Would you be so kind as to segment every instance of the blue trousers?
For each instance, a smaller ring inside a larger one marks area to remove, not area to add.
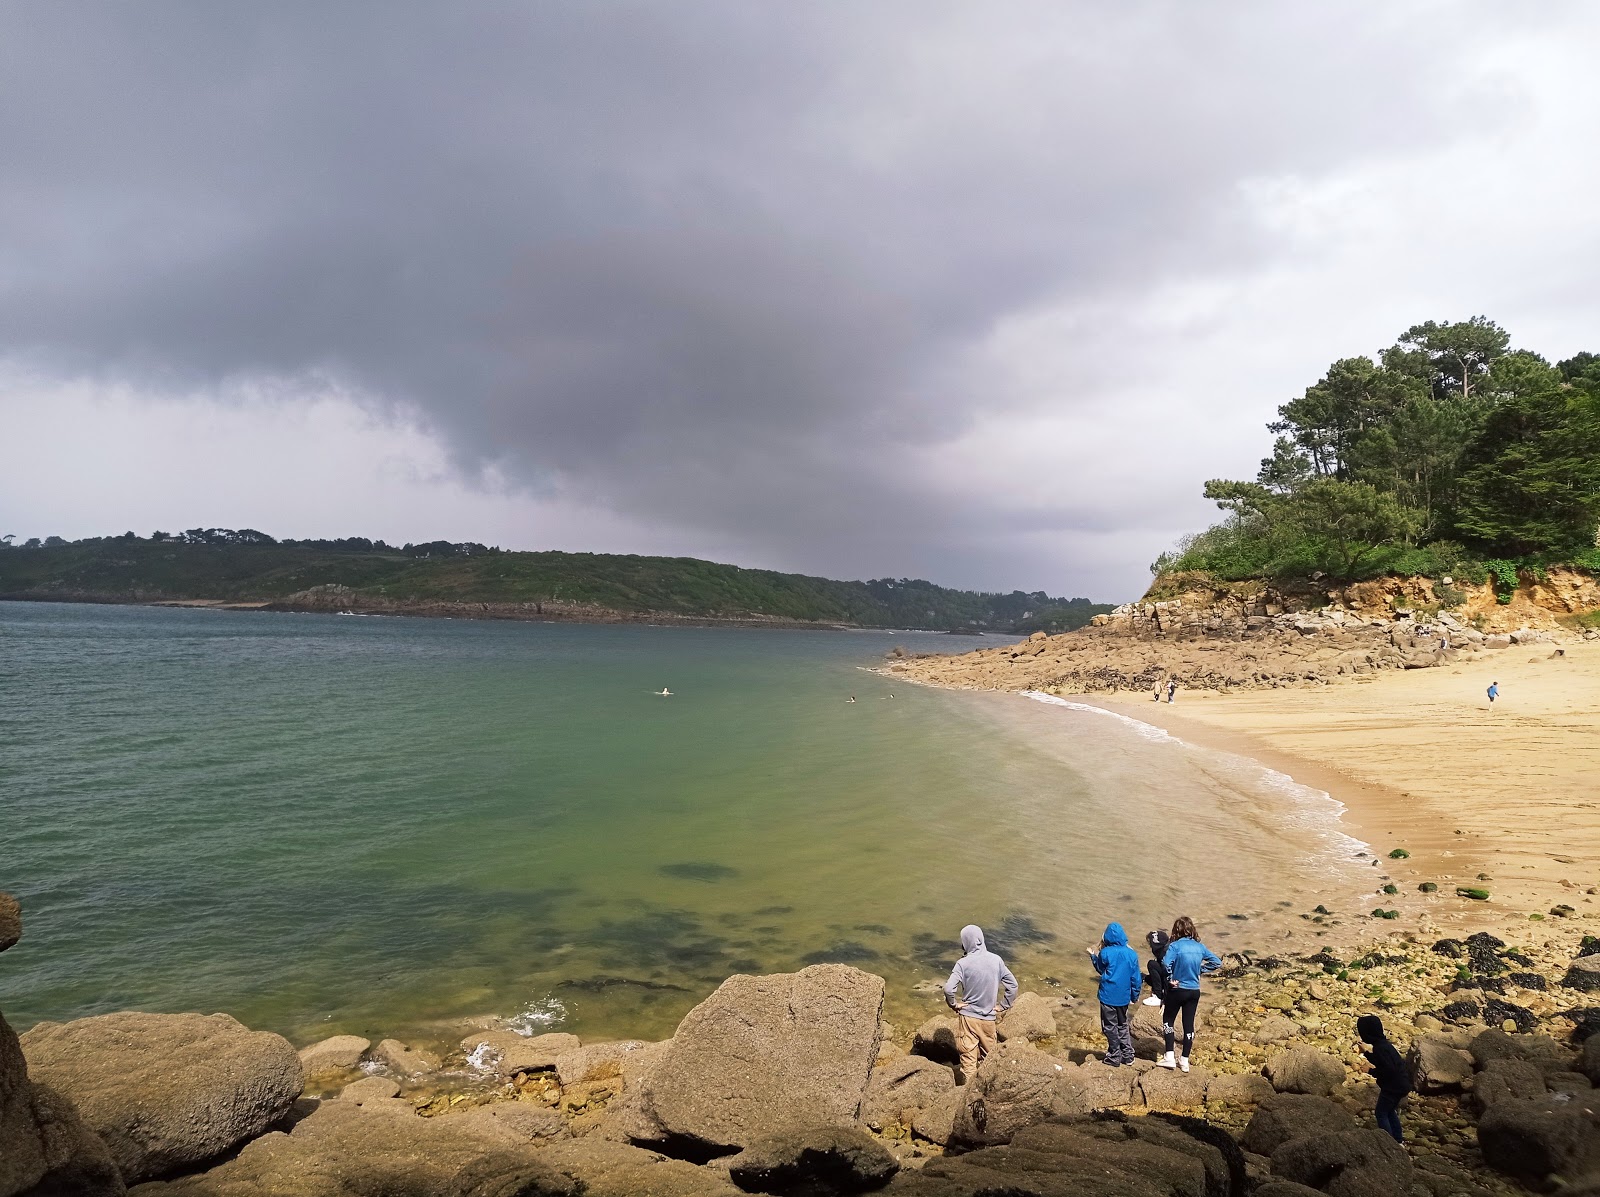
[[[1389,1134],[1398,1142],[1402,1141],[1402,1130],[1397,1110],[1407,1094],[1380,1091],[1375,1113],[1378,1127]]]

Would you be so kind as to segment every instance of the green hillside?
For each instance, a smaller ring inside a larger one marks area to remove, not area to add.
[[[356,538],[347,541],[281,542],[248,530],[195,529],[181,536],[158,539],[127,536],[0,548],[0,598],[124,602],[194,600],[279,603],[313,587],[337,585],[386,603],[571,603],[631,615],[654,613],[687,618],[735,619],[752,617],[890,627],[999,630],[1070,629],[1110,606],[1034,593],[991,594],[947,589],[922,580],[841,581],[719,564],[694,559],[554,552],[508,552],[479,545],[438,543],[397,548]]]

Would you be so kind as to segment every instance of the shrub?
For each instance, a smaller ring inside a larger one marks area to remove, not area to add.
[[[1410,855],[1409,851],[1403,848],[1395,848],[1388,854],[1390,859],[1406,859]]]
[[[1463,886],[1456,889],[1457,895],[1473,900],[1487,900],[1490,896],[1488,891],[1480,888]]]

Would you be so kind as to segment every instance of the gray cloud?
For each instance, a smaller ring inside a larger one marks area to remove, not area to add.
[[[1523,102],[1513,77],[1459,67],[1512,26],[1502,6],[1369,5],[1333,12],[1274,4],[619,3],[6,5],[0,15],[0,353],[52,371],[192,390],[243,378],[333,377],[435,432],[467,475],[489,464],[535,494],[563,496],[659,529],[657,552],[691,529],[788,567],[848,574],[915,572],[965,584],[1127,586],[1125,561],[1104,546],[1122,532],[1145,561],[1174,527],[1172,497],[1198,488],[1171,454],[1152,460],[1096,412],[1110,380],[1139,376],[1146,345],[1082,338],[1047,396],[996,377],[991,340],[1008,323],[1051,308],[1122,309],[1175,282],[1271,263],[1282,237],[1250,218],[1240,188],[1263,178],[1317,179],[1435,149],[1515,122]],[[1108,438],[1092,455],[1124,460],[1123,483],[1090,485],[1080,470],[1049,500],[952,483],[967,465],[929,466],[940,446],[1042,411]],[[1514,20],[1560,22],[1569,9],[1544,7]],[[1076,574],[1056,560],[1064,550],[1086,554]],[[1256,409],[1217,416],[1258,427]]]

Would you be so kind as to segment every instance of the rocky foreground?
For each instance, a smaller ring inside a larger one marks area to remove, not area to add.
[[[663,1042],[583,1043],[567,1033],[526,1037],[496,1026],[473,1032],[448,1059],[402,1043],[340,1036],[300,1049],[223,1015],[122,1013],[36,1027],[19,1038],[0,1019],[0,1197],[134,1194],[138,1197],[593,1197],[884,1192],[919,1197],[1283,1197],[1320,1192],[1340,1197],[1437,1197],[1537,1191],[1600,1195],[1600,1006],[1600,941],[1541,929],[1542,941],[1513,946],[1485,933],[1426,944],[1395,934],[1360,958],[1235,959],[1212,986],[1193,1072],[1156,1069],[1157,1012],[1138,1006],[1136,1064],[1119,1070],[1101,1064],[1094,1002],[1025,993],[1001,1024],[1002,1045],[964,1088],[955,1084],[951,1020],[937,1016],[908,1036],[881,1022],[884,981],[847,965],[820,964],[790,975],[730,977]],[[1354,1018],[1376,1010],[1414,1063],[1420,1091],[1402,1112],[1410,1138],[1404,1149],[1371,1126],[1375,1091],[1354,1050]],[[0,896],[0,949],[21,934],[15,904]]]

